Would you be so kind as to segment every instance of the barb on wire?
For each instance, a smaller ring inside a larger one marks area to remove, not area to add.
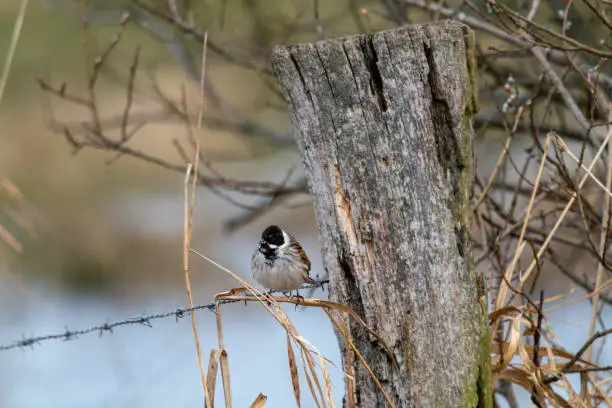
[[[67,328],[63,333],[58,333],[32,337],[25,337],[18,341],[8,344],[0,346],[0,352],[6,351],[18,348],[32,347],[45,341],[54,340],[61,340],[68,341],[77,339],[81,336],[97,332],[101,335],[105,333],[112,333],[115,328],[132,325],[144,325],[148,327],[152,327],[151,321],[156,320],[165,319],[171,317],[175,317],[176,321],[185,317],[190,316],[192,312],[204,309],[214,311],[217,305],[221,305],[240,302],[239,300],[220,300],[217,302],[212,302],[195,306],[191,308],[181,308],[171,311],[129,318],[111,323],[106,323],[79,330],[71,330]],[[323,288],[325,284],[330,282],[327,280],[321,280],[314,284],[305,284],[299,289],[308,289]],[[248,293],[243,296],[254,296]],[[281,293],[276,290],[274,293]]]

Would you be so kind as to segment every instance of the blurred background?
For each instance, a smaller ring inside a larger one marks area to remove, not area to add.
[[[16,44],[14,28],[24,1],[6,0],[0,3],[0,56],[3,61],[17,44],[0,106],[0,346],[34,336],[77,329],[187,306],[182,266],[184,165],[193,157],[196,138],[201,143],[200,182],[197,192],[192,245],[252,283],[249,259],[262,230],[269,224],[280,224],[300,240],[313,263],[312,276],[323,275],[314,216],[286,109],[270,74],[268,59],[272,46],[386,29],[402,24],[450,16],[399,1],[364,1],[320,2],[309,0],[107,1],[29,0]],[[155,321],[152,328],[134,325],[69,341],[50,341],[0,353],[0,407],[190,407],[204,404],[192,330],[188,319]],[[510,134],[517,135],[509,150],[517,163],[504,167],[504,182],[511,183],[534,175],[539,163],[531,133],[543,141],[542,129],[560,129],[578,151],[585,139],[578,121],[518,44],[513,48],[487,31],[479,33],[480,111],[476,119],[475,153],[481,190],[491,174]],[[222,307],[235,407],[248,406],[260,392],[268,396],[268,407],[294,406],[284,332],[258,304],[235,304]],[[560,256],[563,264],[576,272],[576,280],[554,268],[544,269],[535,287],[546,290],[546,295],[568,294],[563,300],[580,297],[594,288],[596,263],[566,248]],[[322,311],[285,308],[300,333],[340,367],[340,356],[333,330]],[[587,300],[550,313],[548,317],[567,350],[577,351],[588,337],[592,305]],[[211,302],[215,294],[239,285],[223,272],[193,256],[191,277],[195,304]],[[215,315],[204,310],[197,314],[203,355],[216,346]],[[198,125],[203,28],[208,30],[205,105],[201,129]],[[485,261],[487,250],[482,226],[476,226],[478,270],[488,275],[504,268]],[[564,7],[551,1],[538,9],[537,20],[555,27],[568,23],[554,14]],[[513,116],[520,108],[535,105],[536,95],[548,104],[535,110],[537,130]],[[591,33],[573,27],[580,41],[608,41],[609,33],[594,26]],[[590,55],[582,61],[593,69],[592,75],[605,79],[610,66]],[[341,370],[330,368],[336,402],[340,406],[344,390]],[[591,100],[577,88],[571,92],[593,124],[599,119],[589,113]],[[583,8],[576,7],[575,26],[590,24]],[[501,201],[513,188],[500,182],[494,186]],[[610,346],[601,350],[601,365],[612,364]],[[517,389],[520,406],[529,406],[529,395]],[[303,407],[315,406],[307,391],[302,392]],[[605,309],[600,316],[602,324],[612,316]],[[531,4],[512,4],[519,12]],[[601,193],[593,193],[594,202],[601,201]],[[315,297],[327,297],[327,292],[316,291]],[[604,96],[611,88],[603,81]],[[525,204],[527,194],[516,200]],[[545,182],[555,184],[554,175]]]

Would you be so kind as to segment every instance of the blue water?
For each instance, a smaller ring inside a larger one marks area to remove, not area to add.
[[[119,328],[112,333],[92,334],[70,341],[48,341],[31,348],[0,352],[0,406],[7,407],[183,407],[203,406],[203,394],[190,318],[178,320],[170,318],[153,322],[153,328],[138,325]],[[234,407],[248,406],[261,391],[269,397],[267,407],[293,407],[294,401],[287,360],[285,333],[258,304],[237,304],[223,306],[224,341],[229,357]],[[134,316],[174,309],[186,303],[182,295],[160,295],[154,299],[137,299],[119,302],[108,299],[79,298],[46,291],[28,295],[28,307],[17,310],[4,309],[0,319],[1,326],[0,341],[4,344],[26,336],[63,332],[66,328],[77,329]],[[339,365],[339,353],[331,327],[323,313],[317,310],[294,311],[292,307],[286,307],[287,312],[300,333],[314,344],[325,355]],[[215,315],[207,310],[197,314],[201,345],[206,368],[210,350],[216,347]],[[342,376],[337,369],[329,366],[337,402],[342,399]],[[302,400],[304,408],[313,406],[306,383],[302,383]],[[222,401],[221,386],[219,382],[217,396]]]

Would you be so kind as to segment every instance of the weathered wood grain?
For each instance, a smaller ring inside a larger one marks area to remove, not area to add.
[[[471,260],[469,195],[472,178],[471,118],[476,109],[472,31],[457,22],[447,21],[429,25],[411,26],[379,33],[275,48],[271,62],[292,116],[294,132],[304,163],[317,219],[325,268],[330,278],[330,298],[352,307],[390,346],[400,367],[398,372],[375,338],[353,323],[349,333],[397,407],[466,407],[491,406],[488,384],[489,360],[486,302],[481,278],[476,275]],[[354,398],[358,407],[386,407],[386,402],[357,358],[344,359],[345,369],[356,374]]]

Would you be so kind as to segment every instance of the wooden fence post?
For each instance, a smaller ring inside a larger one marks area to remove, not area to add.
[[[329,274],[331,299],[350,306],[386,341],[399,364],[399,371],[375,338],[351,322],[349,333],[396,407],[490,407],[489,335],[484,280],[475,273],[471,256],[470,217],[470,196],[472,177],[472,116],[476,111],[475,68],[473,56],[473,33],[463,24],[449,20],[432,24],[409,26],[389,31],[305,44],[275,47],[271,62],[290,110],[295,135],[304,162],[319,229],[325,269]],[[388,405],[365,369],[341,341],[344,371],[355,374],[355,382],[348,381],[344,406],[381,407]]]

